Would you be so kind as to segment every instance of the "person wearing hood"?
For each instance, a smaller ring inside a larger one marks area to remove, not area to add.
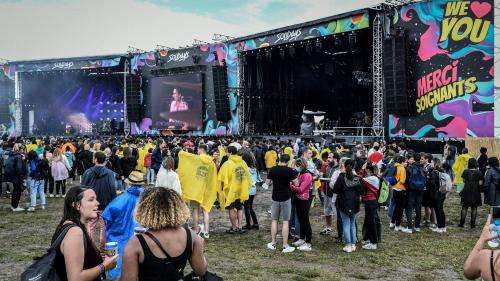
[[[106,227],[106,241],[111,242],[117,242],[117,252],[118,256],[117,265],[113,270],[109,271],[107,277],[111,280],[118,280],[120,276],[125,247],[130,238],[134,235],[134,230],[138,225],[134,218],[134,214],[137,204],[144,189],[145,180],[144,179],[144,174],[138,171],[133,171],[124,181],[128,186],[125,192],[110,202],[102,214]]]
[[[94,162],[95,166],[85,171],[82,177],[82,185],[91,187],[95,192],[97,196],[97,200],[100,202],[99,209],[104,210],[109,203],[116,197],[116,182],[114,174],[111,170],[105,167],[106,155],[102,152],[99,151],[94,154]]]
[[[457,157],[452,167],[454,179],[454,185],[456,186],[456,190],[459,194],[461,192],[464,186],[464,182],[462,177],[462,173],[467,169],[468,163],[468,162],[471,157],[468,152],[468,148],[463,148],[462,153],[462,154]]]
[[[242,229],[243,215],[243,202],[249,199],[249,190],[251,186],[251,177],[249,169],[247,165],[243,160],[241,156],[237,155],[237,148],[233,146],[228,146],[227,151],[229,156],[227,161],[222,165],[218,174],[218,180],[220,183],[219,201],[224,208],[229,211],[229,217],[231,224],[231,228],[225,232],[229,234],[241,234],[246,232]]]
[[[499,186],[500,178],[500,174],[499,161],[497,157],[490,157],[488,160],[489,169],[486,171],[484,183],[485,191],[485,203],[491,206],[500,206],[500,184]]]

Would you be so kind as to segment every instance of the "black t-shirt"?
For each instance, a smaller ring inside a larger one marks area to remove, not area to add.
[[[291,198],[291,193],[290,184],[297,176],[297,172],[291,168],[284,166],[276,166],[271,168],[267,176],[268,179],[272,180],[273,184],[272,196],[272,200],[280,202],[286,201]]]

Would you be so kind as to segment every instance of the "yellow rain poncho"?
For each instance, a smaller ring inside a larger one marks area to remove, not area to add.
[[[464,170],[468,168],[468,162],[471,157],[469,154],[461,154],[456,158],[455,162],[452,167],[454,175],[454,183],[455,185],[459,185],[463,184],[462,174]]]
[[[219,193],[219,201],[222,208],[226,208],[232,203],[239,199],[242,202],[248,200],[249,196],[249,189],[252,183],[252,179],[247,164],[243,160],[241,156],[234,155],[230,155],[228,160],[221,166],[218,176],[218,180],[221,185],[222,189]]]
[[[217,179],[217,170],[212,158],[208,155],[197,155],[183,151],[179,151],[179,163],[177,171],[181,184],[184,200],[198,202],[205,211],[210,212],[219,191],[219,187]]]

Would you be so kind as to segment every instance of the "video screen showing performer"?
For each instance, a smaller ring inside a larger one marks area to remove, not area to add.
[[[202,76],[200,72],[196,74],[181,74],[150,78],[149,107],[150,111],[148,115],[152,117],[153,129],[192,130],[201,130],[202,126]]]

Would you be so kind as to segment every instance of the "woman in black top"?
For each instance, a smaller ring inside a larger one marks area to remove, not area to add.
[[[187,226],[183,226],[190,217],[189,210],[179,194],[173,190],[155,186],[144,191],[136,210],[136,222],[149,230],[145,234],[137,235],[131,238],[126,246],[123,260],[121,281],[138,281],[170,280],[175,281],[182,280],[184,276],[184,269],[188,260],[191,267],[198,276],[205,276],[207,265],[203,252],[203,239],[191,231]]]
[[[460,193],[462,209],[461,212],[461,217],[459,227],[464,227],[466,217],[468,208],[471,208],[471,229],[475,228],[475,224],[477,215],[477,207],[482,205],[480,186],[481,174],[478,168],[477,160],[471,157],[468,162],[468,168],[462,173],[462,177],[464,182],[464,188]]]
[[[68,225],[72,225],[62,241],[61,245],[57,250],[55,264],[56,272],[61,281],[68,280],[88,281],[97,280],[103,280],[105,271],[115,267],[118,256],[108,257],[103,261],[97,249],[90,238],[87,232],[87,224],[89,220],[97,218],[98,206],[99,206],[94,190],[79,186],[70,188],[66,195],[64,205],[64,214],[52,238],[52,243],[56,240],[59,235]]]

